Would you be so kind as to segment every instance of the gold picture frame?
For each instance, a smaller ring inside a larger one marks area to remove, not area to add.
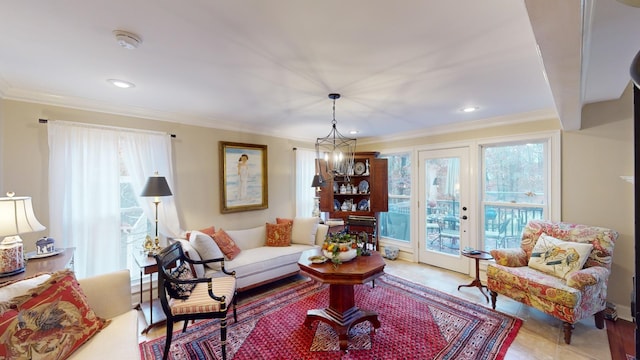
[[[221,213],[230,213],[244,211],[264,209],[268,208],[267,153],[267,145],[261,145],[219,141],[220,171],[222,175],[221,188]]]

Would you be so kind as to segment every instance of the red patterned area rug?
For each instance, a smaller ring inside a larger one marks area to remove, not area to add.
[[[302,281],[259,296],[238,306],[238,323],[234,322],[231,316],[228,322],[227,358],[236,360],[251,359],[458,359],[502,359],[522,324],[521,320],[412,282],[387,274],[375,280],[375,289],[370,284],[355,286],[356,304],[361,308],[378,312],[381,327],[374,330],[369,322],[358,323],[349,332],[349,345],[347,353],[339,351],[338,335],[325,323],[315,321],[310,329],[303,324],[307,310],[326,307],[328,303],[328,286],[314,281]],[[181,333],[181,323],[177,324],[170,351],[170,359],[179,360],[196,359],[200,360],[221,359],[219,320],[205,320],[189,326],[186,333]],[[141,360],[162,359],[165,337],[140,343]]]

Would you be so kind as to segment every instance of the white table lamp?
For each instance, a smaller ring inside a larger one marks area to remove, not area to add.
[[[0,243],[0,277],[13,275],[25,271],[25,266],[22,240],[19,235],[21,234],[45,230],[46,228],[36,219],[32,206],[31,197],[14,197],[14,193],[9,192],[6,197],[0,198],[0,237],[5,236]]]

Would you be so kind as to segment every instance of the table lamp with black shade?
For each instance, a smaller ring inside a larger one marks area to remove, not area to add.
[[[160,201],[159,197],[172,195],[171,191],[165,177],[161,176],[156,172],[153,176],[149,177],[144,187],[140,196],[145,197],[154,197],[153,203],[155,204],[155,232],[154,247],[151,251],[151,255],[158,252],[160,249],[158,233],[158,206],[161,201]]]
[[[41,231],[47,229],[36,219],[32,206],[31,197],[14,197],[14,192],[9,192],[6,197],[0,198],[0,237],[5,236],[0,243],[0,277],[9,276],[25,271],[25,266],[23,244],[20,234]]]

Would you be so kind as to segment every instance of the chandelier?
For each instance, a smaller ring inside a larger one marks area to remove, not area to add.
[[[353,174],[354,168],[354,157],[356,146],[356,139],[343,136],[337,129],[335,115],[335,100],[340,98],[340,94],[332,93],[327,96],[333,101],[333,110],[332,129],[326,137],[318,138],[315,145],[317,162],[319,169],[321,164],[325,164],[327,174],[332,177],[337,176],[343,176],[348,177]],[[318,169],[318,176],[322,172]]]

